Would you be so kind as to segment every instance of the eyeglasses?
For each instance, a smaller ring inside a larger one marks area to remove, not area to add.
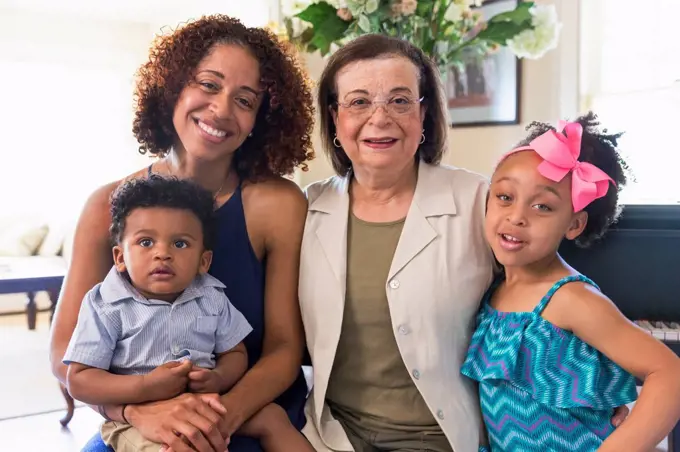
[[[417,99],[404,96],[398,96],[385,100],[375,100],[371,101],[365,98],[356,98],[344,103],[339,101],[336,104],[346,110],[350,114],[356,116],[368,116],[373,114],[378,107],[382,105],[386,112],[392,116],[398,116],[407,114],[413,111],[416,105],[420,104],[424,100],[424,96]]]

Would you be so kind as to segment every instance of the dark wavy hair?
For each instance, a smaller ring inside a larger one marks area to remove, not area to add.
[[[110,206],[112,221],[110,228],[110,233],[112,244],[117,245],[121,243],[125,230],[126,220],[134,209],[161,207],[185,210],[194,214],[201,221],[203,234],[203,245],[206,250],[212,250],[216,239],[216,218],[214,200],[212,194],[191,180],[153,174],[146,178],[139,178],[131,179],[121,184],[111,195]]]
[[[422,104],[427,106],[424,127],[425,141],[419,147],[416,156],[427,163],[439,164],[446,149],[446,141],[448,126],[444,89],[437,66],[433,62],[423,51],[405,40],[380,34],[365,34],[344,45],[331,56],[320,79],[318,87],[318,108],[320,115],[320,129],[323,148],[330,159],[337,174],[343,176],[347,175],[351,168],[352,164],[349,158],[342,148],[335,147],[333,141],[336,134],[336,128],[332,118],[330,109],[337,110],[337,89],[336,82],[337,74],[345,67],[354,62],[389,57],[403,57],[411,61],[419,72],[419,95],[425,97]]]
[[[619,201],[620,192],[627,182],[627,175],[630,171],[628,166],[619,153],[618,148],[618,141],[624,133],[609,133],[606,128],[600,128],[600,123],[596,114],[591,111],[577,118],[573,121],[583,126],[583,131],[579,161],[590,163],[602,170],[616,182],[616,187],[610,186],[606,195],[593,201],[584,210],[588,215],[587,223],[582,233],[576,238],[575,243],[580,247],[587,247],[604,236],[609,227],[617,221],[622,211]],[[516,146],[528,146],[532,140],[550,130],[556,131],[554,127],[549,124],[538,122],[532,122],[527,127],[529,135]]]
[[[311,135],[313,129],[314,109],[309,81],[293,53],[291,46],[283,45],[273,33],[261,28],[247,28],[239,20],[222,15],[210,15],[186,24],[169,35],[158,35],[151,47],[148,61],[138,69],[135,96],[136,109],[133,124],[133,132],[140,145],[141,154],[165,155],[176,140],[176,133],[172,122],[173,112],[180,93],[192,79],[197,66],[215,45],[224,44],[238,45],[248,49],[258,62],[265,96],[258,112],[252,135],[236,152],[232,163],[239,177],[253,180],[289,174],[297,167],[307,171],[306,161],[313,158]]]

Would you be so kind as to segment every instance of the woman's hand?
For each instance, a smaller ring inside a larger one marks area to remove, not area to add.
[[[227,412],[221,403],[217,394],[194,394],[186,393],[169,400],[127,407],[125,414],[129,423],[139,430],[144,437],[152,441],[166,445],[175,452],[225,452],[231,430],[224,418]]]
[[[625,405],[616,408],[612,417],[611,422],[614,427],[620,426],[622,422],[626,419],[630,411],[630,409]]]

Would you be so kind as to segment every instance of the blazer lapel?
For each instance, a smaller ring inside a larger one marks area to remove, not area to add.
[[[397,273],[434,239],[436,238],[436,231],[432,228],[427,219],[416,203],[412,203],[407,216],[393,259],[388,276],[388,281]]]
[[[418,171],[418,179],[414,195],[394,257],[389,271],[388,280],[392,278],[419,253],[437,237],[437,233],[428,220],[428,217],[444,215],[455,215],[456,207],[451,184],[447,179],[440,177],[440,173],[435,166],[420,161]]]
[[[325,299],[317,301],[324,304],[325,308],[324,318],[316,321],[324,324],[323,331],[325,338],[318,341],[325,344],[322,354],[317,353],[314,365],[314,391],[312,396],[316,417],[317,427],[323,431],[321,424],[327,386],[334,359],[341,328],[346,290],[347,234],[347,223],[349,212],[348,178],[335,177],[331,186],[325,189],[309,206],[310,214],[315,216],[313,223],[315,227],[313,231],[332,271],[333,277],[323,272],[324,277],[317,279],[316,283],[329,285]],[[323,265],[322,261],[317,265]]]
[[[338,178],[333,187],[327,190],[311,204],[309,210],[313,212],[318,212],[322,214],[315,232],[326,258],[341,289],[342,298],[344,301],[346,284],[347,232],[347,223],[349,211],[348,178]]]

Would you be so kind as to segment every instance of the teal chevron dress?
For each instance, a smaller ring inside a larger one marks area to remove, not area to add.
[[[477,318],[477,327],[462,368],[463,374],[479,382],[480,402],[492,452],[512,451],[533,452],[559,451],[582,452],[595,451],[613,430],[611,423],[614,408],[634,401],[637,397],[635,378],[594,348],[568,331],[559,328],[544,319],[540,315],[555,292],[565,284],[578,280],[598,287],[586,276],[578,275],[559,280],[543,298],[532,312],[499,312],[489,305],[491,295],[499,283],[494,284],[486,294]]]

